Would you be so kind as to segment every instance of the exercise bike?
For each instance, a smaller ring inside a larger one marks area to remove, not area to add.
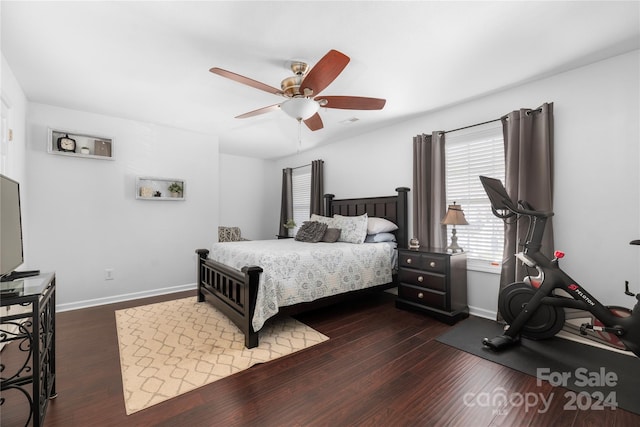
[[[565,326],[565,308],[586,312],[590,320],[580,325],[579,330],[582,335],[596,334],[601,341],[618,348],[632,352],[640,357],[640,294],[636,295],[629,291],[627,281],[625,285],[625,294],[636,297],[637,302],[633,310],[622,307],[605,307],[559,267],[559,261],[565,254],[556,250],[551,260],[540,252],[542,238],[547,220],[552,216],[554,212],[537,211],[525,201],[519,201],[517,205],[510,198],[500,180],[482,176],[480,180],[490,200],[493,214],[504,220],[528,217],[529,223],[523,250],[514,256],[526,266],[537,271],[537,276],[527,275],[523,281],[510,284],[500,292],[498,304],[499,310],[508,325],[503,334],[490,339],[485,337],[482,342],[485,346],[495,351],[499,351],[519,342],[521,337],[539,340],[553,337]],[[640,240],[633,240],[631,244],[640,245]]]

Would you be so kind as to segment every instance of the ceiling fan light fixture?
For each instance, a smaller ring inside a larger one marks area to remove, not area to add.
[[[210,68],[210,72],[256,89],[286,98],[282,103],[271,105],[235,117],[242,119],[267,113],[280,108],[289,116],[297,120],[300,128],[302,121],[312,132],[322,129],[324,125],[318,112],[320,108],[351,110],[381,110],[385,104],[385,99],[351,96],[317,96],[330,85],[349,63],[350,58],[337,50],[332,49],[317,62],[311,69],[306,61],[296,60],[289,62],[288,65],[294,75],[288,77],[281,81],[281,90],[247,77],[216,67]],[[358,119],[357,118],[349,120],[350,124]]]
[[[300,91],[300,87],[303,77],[302,75],[295,75],[285,78],[281,83],[281,88],[284,93],[286,97],[292,98],[301,94]]]
[[[299,97],[297,98],[292,98],[285,101],[281,104],[281,109],[289,116],[297,120],[304,120],[308,119],[318,112],[319,108],[319,103],[312,99]]]

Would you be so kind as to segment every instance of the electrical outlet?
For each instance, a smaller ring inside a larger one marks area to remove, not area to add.
[[[113,272],[114,273],[113,269],[109,268],[107,268],[106,270],[105,268],[104,279],[107,280],[113,280],[114,278]]]

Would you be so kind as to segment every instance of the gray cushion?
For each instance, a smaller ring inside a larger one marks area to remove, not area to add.
[[[334,242],[338,241],[339,238],[341,233],[341,230],[336,228],[327,228],[327,229],[322,239],[322,242],[334,243]]]
[[[327,224],[314,221],[305,221],[298,231],[295,237],[295,240],[304,242],[308,242],[315,243],[321,241],[328,227]]]
[[[235,227],[219,226],[218,229],[218,242],[229,242],[238,241],[242,240],[241,234],[241,230],[239,227]]]

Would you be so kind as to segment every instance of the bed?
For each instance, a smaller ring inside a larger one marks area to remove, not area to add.
[[[369,292],[395,287],[396,277],[395,272],[387,275],[387,266],[381,267],[382,261],[368,261],[376,264],[370,268],[354,264],[354,270],[359,271],[354,279],[340,279],[347,282],[346,289],[337,289],[327,292],[318,287],[304,285],[304,289],[288,292],[279,292],[275,305],[269,298],[275,293],[272,277],[276,275],[276,270],[288,270],[292,280],[303,283],[300,278],[305,272],[296,269],[304,260],[315,257],[323,245],[330,245],[336,259],[342,259],[344,255],[340,251],[353,252],[356,259],[365,259],[362,251],[374,255],[390,250],[382,243],[358,245],[351,243],[304,243],[289,239],[257,242],[231,242],[214,244],[211,249],[198,249],[197,288],[197,301],[209,303],[226,315],[244,334],[246,348],[252,348],[258,345],[259,331],[264,322],[277,313],[292,314],[325,306]],[[394,231],[396,243],[400,248],[408,245],[408,187],[396,188],[397,195],[348,199],[337,199],[331,194],[325,195],[325,214],[330,217],[334,215],[349,217],[366,214],[370,217],[383,218],[395,223],[399,228]],[[267,255],[256,255],[251,248],[266,247]]]

